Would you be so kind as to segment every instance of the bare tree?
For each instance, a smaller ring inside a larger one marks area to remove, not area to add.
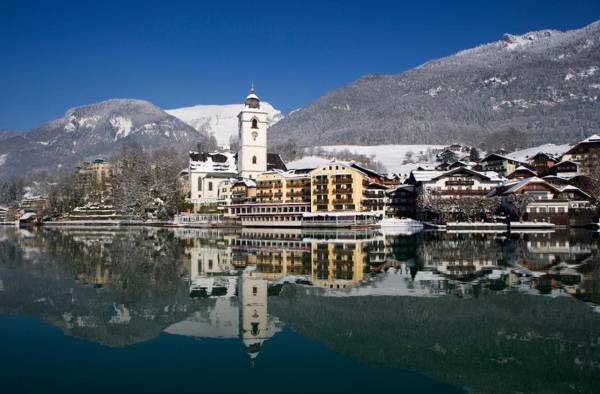
[[[508,213],[516,215],[519,221],[523,221],[524,216],[525,216],[528,204],[534,199],[527,194],[513,194],[508,196],[507,201],[509,204],[512,211]]]

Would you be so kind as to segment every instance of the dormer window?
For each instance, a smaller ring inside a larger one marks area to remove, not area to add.
[[[251,122],[252,124],[251,123],[251,128],[256,129],[258,129],[258,122],[256,118],[253,118]]]

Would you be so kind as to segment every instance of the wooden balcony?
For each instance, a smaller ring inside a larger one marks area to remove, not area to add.
[[[474,182],[473,180],[449,180],[445,182],[446,187],[447,186],[471,186],[475,183]]]

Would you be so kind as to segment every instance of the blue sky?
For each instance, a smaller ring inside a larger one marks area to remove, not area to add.
[[[220,104],[240,102],[247,92],[250,79],[255,79],[258,95],[286,113],[310,103],[325,93],[370,73],[399,73],[429,60],[451,54],[463,49],[499,39],[504,32],[521,33],[547,28],[563,30],[581,27],[600,18],[600,0],[544,1],[375,1],[230,1],[226,2],[178,1],[56,1],[0,0],[0,129],[30,129],[48,120],[62,116],[68,108],[111,98],[137,98],[149,100],[164,109],[199,104]]]

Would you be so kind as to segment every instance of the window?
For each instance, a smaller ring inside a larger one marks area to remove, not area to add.
[[[213,189],[213,184],[212,182],[208,182],[208,191],[212,191]]]
[[[198,191],[202,191],[202,178],[198,178]]]
[[[251,123],[251,125],[252,123],[251,128],[256,129],[258,129],[258,122],[256,118],[254,118]]]
[[[252,291],[253,295],[257,295],[258,290],[256,286],[255,285],[252,289]]]
[[[252,164],[257,164],[257,158],[258,157],[254,156],[252,158]]]

